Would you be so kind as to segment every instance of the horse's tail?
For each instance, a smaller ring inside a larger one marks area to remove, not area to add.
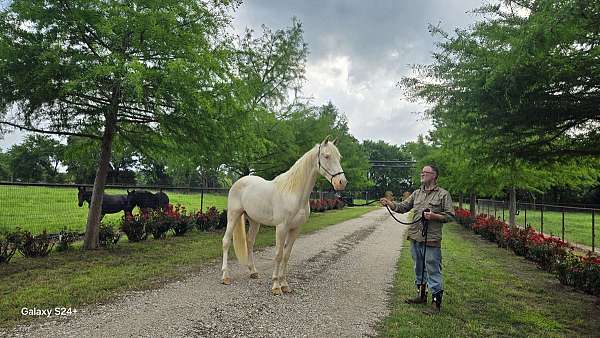
[[[233,234],[233,242],[234,250],[240,264],[244,266],[248,266],[248,254],[246,237],[245,220],[243,212],[234,225]]]

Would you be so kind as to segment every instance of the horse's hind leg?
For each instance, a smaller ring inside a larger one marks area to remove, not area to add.
[[[247,246],[249,259],[250,278],[258,278],[258,273],[255,266],[255,261],[253,249],[256,237],[260,227],[260,223],[256,222],[249,218],[250,225],[248,234],[247,239]]]
[[[226,230],[222,242],[223,251],[222,278],[222,283],[227,285],[231,284],[232,280],[229,273],[228,262],[228,253],[231,243],[232,243],[233,231],[237,223],[240,222],[242,211],[230,210],[229,209],[228,213]]]

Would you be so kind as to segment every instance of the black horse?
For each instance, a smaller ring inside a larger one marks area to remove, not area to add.
[[[101,215],[119,213],[117,212],[124,211],[125,215],[132,213],[133,207],[129,204],[128,200],[127,195],[110,195],[104,194],[103,197],[101,211]],[[84,201],[88,201],[88,206],[91,202],[92,191],[87,191],[85,187],[78,187],[78,206],[82,207]]]
[[[127,202],[132,208],[139,207],[143,213],[147,213],[148,209],[161,210],[166,210],[169,204],[169,197],[165,193],[161,191],[154,194],[154,193],[144,190],[135,190],[129,191],[128,189]]]

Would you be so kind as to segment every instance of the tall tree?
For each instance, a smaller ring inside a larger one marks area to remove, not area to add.
[[[0,150],[0,180],[5,181],[9,181],[12,179],[12,175],[10,170],[9,167],[10,167],[9,160],[9,155],[6,153],[2,152],[1,148]]]
[[[229,131],[231,139],[236,141],[231,144],[226,153],[229,157],[226,164],[240,176],[255,173],[268,177],[273,169],[270,159],[295,152],[291,131],[284,122],[295,112],[303,107],[295,102],[289,102],[290,91],[298,91],[304,78],[306,58],[308,51],[307,46],[303,39],[303,30],[300,22],[293,18],[291,27],[274,31],[264,26],[262,34],[258,36],[249,29],[244,36],[238,39],[239,50],[235,57],[241,80],[235,94],[241,109],[252,113],[253,118],[238,122]]]
[[[411,180],[412,173],[414,172],[413,168],[408,167],[402,168],[391,166],[389,167],[373,167],[369,169],[369,178],[374,182],[375,192],[378,196],[382,196],[385,191],[389,190],[399,194],[408,191],[412,188],[412,182],[419,182]],[[368,159],[374,161],[412,161],[411,154],[401,147],[396,145],[389,144],[383,141],[378,141],[364,140],[361,147]]]
[[[56,182],[61,180],[58,170],[62,158],[63,146],[56,140],[47,136],[41,135],[28,135],[21,144],[13,145],[8,152],[8,164],[12,179],[27,182]]]
[[[421,71],[418,77],[406,78],[403,82],[411,96],[415,94],[435,104],[429,112],[433,117],[446,121],[452,120],[455,126],[469,130],[472,142],[487,144],[489,157],[502,157],[510,152],[512,158],[541,162],[585,155],[600,156],[600,66],[597,61],[600,50],[600,5],[597,1],[559,0],[522,0],[498,2],[481,8],[477,11],[485,17],[471,28],[457,30],[454,36],[434,27],[430,29],[442,39],[432,65],[416,68]]]
[[[91,0],[55,1],[14,0],[0,14],[0,109],[1,124],[37,132],[87,137],[101,140],[100,153],[84,243],[86,249],[97,248],[100,207],[110,160],[113,140],[116,134],[131,142],[140,144],[148,140],[168,139],[185,147],[191,143],[204,148],[207,154],[214,154],[222,149],[221,142],[213,142],[224,134],[224,126],[244,118],[235,107],[232,88],[237,82],[231,64],[232,47],[225,31],[229,19],[226,12],[232,1],[167,0],[159,3],[147,0],[117,1]]]

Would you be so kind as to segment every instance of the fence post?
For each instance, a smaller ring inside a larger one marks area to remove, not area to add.
[[[203,208],[204,192],[204,188],[201,188],[201,206],[200,211],[203,212]]]
[[[592,252],[595,252],[595,210],[592,210]]]
[[[525,228],[527,228],[527,206],[524,202],[523,207],[524,205],[524,221],[525,225],[524,223]]]
[[[497,216],[496,202],[494,199],[493,202],[492,201],[494,208],[494,218],[498,217]]]
[[[561,210],[562,216],[562,239],[564,242],[565,238],[564,234],[565,230],[565,220],[564,209]]]
[[[543,224],[544,226],[543,219],[544,206],[542,203],[540,206],[541,216],[540,215],[541,226],[541,233],[545,232],[543,230]]]

